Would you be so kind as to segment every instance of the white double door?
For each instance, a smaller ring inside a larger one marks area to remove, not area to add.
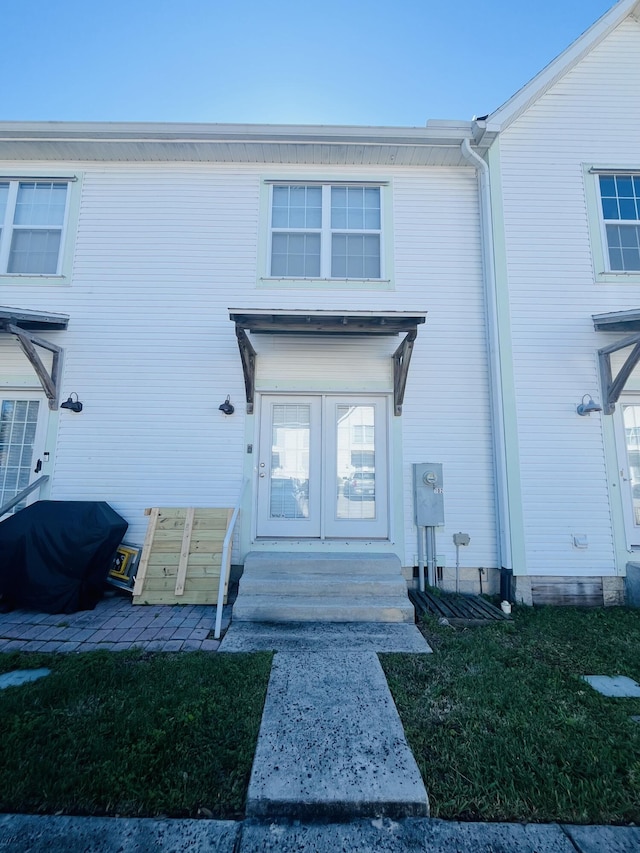
[[[385,396],[369,397],[326,395],[284,396],[262,395],[258,463],[258,487],[257,536],[262,537],[337,538],[342,539],[387,538],[389,528],[388,461],[388,404]]]

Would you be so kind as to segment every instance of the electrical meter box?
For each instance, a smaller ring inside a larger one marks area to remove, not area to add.
[[[414,485],[415,522],[418,527],[428,527],[444,525],[444,500],[443,477],[443,467],[441,463],[413,463]]]

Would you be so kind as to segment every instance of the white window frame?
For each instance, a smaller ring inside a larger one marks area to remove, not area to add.
[[[353,181],[333,181],[283,180],[269,182],[268,212],[268,240],[265,279],[291,281],[325,281],[372,282],[377,283],[385,281],[385,231],[385,182]],[[272,249],[272,239],[274,233],[320,234],[320,275],[311,277],[271,275]],[[355,278],[335,277],[331,275],[332,249],[332,238],[334,234],[357,235],[377,235],[379,240],[380,264],[379,276],[375,278]],[[273,228],[272,222],[273,202],[273,187],[322,187],[322,217],[320,229],[308,228]],[[380,229],[351,229],[331,227],[331,191],[333,187],[356,188],[375,188],[379,190],[380,206]]]
[[[0,277],[7,277],[19,279],[26,278],[58,278],[62,276],[66,253],[65,251],[70,211],[71,183],[77,179],[73,177],[48,177],[33,176],[5,177],[0,174],[0,184],[9,184],[8,198],[4,215],[4,220],[0,222]],[[19,185],[30,183],[59,184],[66,184],[65,207],[62,224],[60,228],[60,241],[55,272],[12,272],[8,271],[11,247],[14,231],[26,229],[31,230],[58,230],[57,226],[53,228],[49,226],[14,226],[14,217],[18,194]]]
[[[631,220],[605,220],[603,215],[602,200],[600,190],[600,175],[640,176],[640,168],[626,164],[618,166],[607,164],[583,164],[585,194],[587,205],[588,221],[593,263],[594,278],[597,283],[625,283],[636,284],[640,283],[640,270],[632,270],[628,271],[611,269],[606,231],[606,223],[626,222],[628,224],[638,224]]]
[[[640,267],[630,270],[626,270],[612,269],[610,258],[610,248],[607,235],[607,225],[618,225],[635,226],[640,228],[640,218],[635,220],[619,219],[606,219],[603,210],[600,177],[625,177],[636,178],[640,177],[639,173],[620,171],[600,171],[597,176],[597,188],[601,226],[602,241],[604,254],[605,268],[608,273],[640,274]]]

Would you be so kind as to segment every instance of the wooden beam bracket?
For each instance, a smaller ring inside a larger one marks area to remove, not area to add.
[[[401,416],[408,371],[414,344],[417,336],[417,328],[408,332],[408,333],[400,345],[393,354],[394,378],[394,416]]]
[[[11,334],[15,335],[25,355],[31,364],[39,380],[48,399],[49,407],[52,411],[58,409],[59,395],[59,383],[63,350],[56,345],[8,321],[1,324],[3,330]],[[35,347],[47,350],[53,354],[51,372],[49,373]]]
[[[254,408],[255,386],[256,360],[257,354],[251,343],[245,330],[240,325],[236,324],[236,334],[242,363],[246,396],[246,408],[247,414],[252,414]]]
[[[615,410],[615,405],[619,398],[628,379],[640,360],[640,334],[636,333],[621,340],[616,343],[603,348],[598,351],[598,356],[603,397],[603,413],[610,416]],[[611,354],[631,346],[634,347],[614,378],[612,373],[611,360]]]

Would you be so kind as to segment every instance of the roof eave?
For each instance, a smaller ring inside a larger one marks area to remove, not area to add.
[[[429,122],[426,127],[369,127],[266,125],[100,123],[34,122],[2,122],[0,126],[0,158],[9,161],[29,161],[43,159],[68,160],[180,161],[189,160],[207,162],[331,162],[326,153],[332,151],[337,163],[421,164],[455,161],[455,153],[466,138],[481,154],[491,143],[473,122]]]
[[[0,141],[31,141],[122,142],[238,142],[316,143],[321,142],[343,144],[416,144],[444,144],[472,137],[472,122],[429,122],[426,127],[294,125],[180,123],[77,122],[0,122]]]

